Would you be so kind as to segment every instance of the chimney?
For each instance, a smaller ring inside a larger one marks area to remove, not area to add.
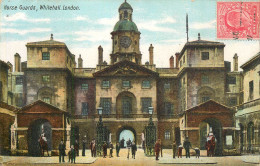
[[[83,68],[83,58],[82,60],[81,55],[80,53],[78,60],[78,68]]]
[[[17,52],[14,56],[15,62],[15,72],[20,72],[21,70],[21,58],[19,54]]]
[[[169,60],[170,64],[170,68],[174,68],[174,57],[172,55]]]
[[[150,46],[148,50],[149,50],[149,64],[151,65],[155,64],[153,62],[153,50],[154,48],[151,43]]]
[[[53,34],[51,34],[50,40],[53,40]]]
[[[103,47],[102,49],[101,44],[98,48],[98,65],[102,65],[103,61]]]
[[[198,40],[201,40],[200,33],[198,33]]]
[[[13,65],[8,61],[7,63],[9,67],[9,72],[13,72]]]
[[[236,52],[233,58],[233,71],[238,71],[238,57]]]
[[[176,67],[177,68],[179,68],[179,59],[180,53],[178,52],[176,53],[175,53]]]

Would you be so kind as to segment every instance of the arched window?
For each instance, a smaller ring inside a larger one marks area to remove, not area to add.
[[[128,13],[125,9],[124,13],[124,17],[125,19],[128,18]]]
[[[46,103],[50,104],[54,104],[53,91],[51,88],[47,87],[45,87],[41,88],[38,92],[38,99],[44,101]]]
[[[247,135],[248,149],[249,153],[252,149],[252,145],[254,142],[253,143],[254,137],[254,126],[253,122],[249,122],[248,124],[247,131]]]

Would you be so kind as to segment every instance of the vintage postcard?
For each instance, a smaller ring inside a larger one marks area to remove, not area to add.
[[[138,166],[155,165],[240,165],[260,165],[260,159],[260,0],[107,0],[1,0],[0,21],[0,165],[98,165]]]

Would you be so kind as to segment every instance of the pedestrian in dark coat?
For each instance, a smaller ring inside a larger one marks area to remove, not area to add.
[[[116,147],[116,152],[118,158],[119,156],[120,146],[119,142],[117,142]]]
[[[113,149],[114,147],[111,141],[109,147],[110,152],[109,156],[110,158],[113,157]]]
[[[76,140],[74,144],[74,149],[77,156],[79,156],[79,144],[77,140]]]
[[[92,157],[96,157],[96,147],[95,140],[93,139],[90,144],[91,155]]]
[[[85,156],[86,142],[87,141],[83,140],[82,147],[82,156]]]
[[[155,144],[155,149],[154,149],[156,156],[156,160],[159,160],[159,156],[161,145],[160,144],[160,140],[158,139]]]
[[[200,156],[200,150],[197,146],[196,148],[194,148],[196,156],[196,158],[199,158]]]
[[[66,162],[64,161],[65,151],[65,143],[64,145],[63,141],[62,139],[59,145],[59,163],[61,163],[61,159],[62,157],[62,162]]]
[[[190,152],[191,144],[189,140],[188,141],[188,137],[187,136],[183,144],[184,147],[186,152],[186,158],[188,158],[189,157],[190,159]]]
[[[76,153],[73,145],[71,145],[71,148],[69,152],[69,163],[71,160],[71,163],[75,163],[76,157]]]
[[[123,148],[124,148],[124,143],[125,141],[123,137],[120,142],[120,147]]]
[[[137,149],[137,147],[134,141],[133,140],[131,147],[132,154],[132,158],[136,159],[135,158],[135,156]]]
[[[103,144],[103,158],[106,158],[107,152],[107,145],[105,141]]]
[[[177,148],[177,146],[176,141],[174,141],[172,146],[173,152],[173,157],[174,159],[176,154]]]

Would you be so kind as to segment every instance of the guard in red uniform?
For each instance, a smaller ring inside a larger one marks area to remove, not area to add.
[[[155,144],[155,148],[156,160],[160,160],[158,159],[159,157],[160,150],[161,146],[160,143],[160,139],[158,139]]]

